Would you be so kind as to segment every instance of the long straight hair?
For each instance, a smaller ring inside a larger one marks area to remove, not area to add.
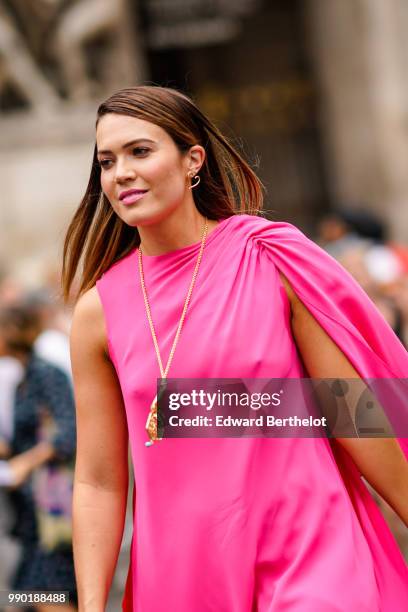
[[[139,86],[120,90],[98,107],[96,126],[101,117],[110,113],[129,116],[150,122],[164,129],[172,139],[182,154],[186,153],[192,145],[198,144],[204,147],[206,153],[205,160],[200,170],[201,183],[194,191],[194,202],[200,213],[213,220],[223,219],[238,213],[256,214],[261,210],[263,202],[263,187],[258,177],[241,155],[219,130],[197,107],[189,97],[173,89],[155,86]],[[100,178],[101,171],[97,158],[97,150],[95,145],[89,182],[81,202],[68,228],[64,244],[62,278],[63,297],[68,300],[75,280],[77,279],[77,296],[90,289],[106,270],[140,244],[138,229],[124,223],[116,214],[101,189]]]

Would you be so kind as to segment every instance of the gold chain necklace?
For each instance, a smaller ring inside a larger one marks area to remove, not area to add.
[[[181,317],[179,321],[175,337],[173,342],[168,360],[164,369],[156,334],[151,314],[151,311],[146,289],[143,268],[142,255],[141,246],[138,250],[138,257],[140,281],[143,295],[146,313],[159,366],[162,379],[166,379],[174,354],[179,338],[187,310],[198,273],[202,257],[206,239],[208,227],[208,220],[206,217],[205,220],[200,249],[189,288],[185,300]],[[158,437],[157,426],[157,410],[158,398],[157,393],[151,404],[146,424],[146,430],[150,440],[145,443],[146,446],[151,446],[154,442],[163,439]]]

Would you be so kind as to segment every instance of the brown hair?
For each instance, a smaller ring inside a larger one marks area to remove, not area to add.
[[[8,350],[13,353],[17,352],[27,354],[31,352],[35,341],[41,330],[40,323],[38,316],[34,309],[28,305],[24,304],[13,304],[15,305],[3,306],[0,309],[0,333]]]
[[[209,119],[195,105],[190,98],[174,89],[154,86],[139,86],[120,90],[100,105],[97,112],[97,123],[102,116],[109,113],[131,116],[151,122],[165,130],[182,153],[187,152],[192,145],[199,144],[205,148],[206,156],[200,171],[201,179],[200,185],[193,191],[196,208],[209,219],[223,219],[238,213],[257,214],[262,207],[263,191],[261,182],[249,165]],[[117,216],[101,189],[100,180],[100,169],[95,146],[90,177],[85,194],[73,218],[66,234],[63,258],[62,281],[64,297],[68,299],[78,268],[82,267],[78,290],[79,295],[91,288],[110,266],[139,245],[140,239],[136,228],[127,225]]]

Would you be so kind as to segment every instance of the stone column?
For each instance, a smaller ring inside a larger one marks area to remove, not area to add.
[[[379,214],[387,223],[395,240],[408,241],[408,97],[403,70],[404,57],[408,53],[405,35],[408,24],[408,13],[404,0],[307,0],[307,17],[314,63],[320,88],[321,122],[333,201],[366,206]]]

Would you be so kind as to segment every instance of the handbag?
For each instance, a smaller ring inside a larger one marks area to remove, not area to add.
[[[48,551],[70,548],[72,540],[72,511],[73,469],[69,466],[61,466],[54,462],[40,467],[33,476],[33,489],[39,542],[42,548]]]
[[[74,462],[62,463],[55,460],[51,460],[34,471],[32,481],[32,485],[39,542],[41,547],[48,552],[63,549],[70,549],[72,545],[72,502]],[[45,440],[51,440],[56,431],[54,419],[47,411],[43,411],[41,416],[40,439]]]

